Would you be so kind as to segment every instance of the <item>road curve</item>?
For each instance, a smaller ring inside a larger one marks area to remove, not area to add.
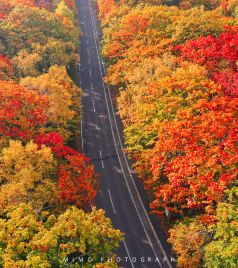
[[[79,21],[81,30],[80,47],[80,85],[83,91],[82,104],[83,114],[81,124],[81,144],[82,150],[91,160],[95,166],[96,172],[100,174],[100,191],[97,196],[96,201],[97,208],[102,208],[106,211],[106,215],[111,218],[114,226],[125,233],[125,241],[121,243],[120,247],[117,253],[119,266],[125,268],[130,267],[135,268],[176,267],[174,260],[169,247],[166,241],[166,237],[158,222],[155,229],[153,222],[157,221],[149,214],[148,201],[142,186],[138,180],[134,178],[127,159],[124,153],[121,135],[120,123],[115,113],[115,108],[112,101],[111,93],[104,83],[103,78],[105,74],[105,66],[100,56],[99,47],[99,28],[97,20],[96,13],[91,0],[78,0],[77,4]]]

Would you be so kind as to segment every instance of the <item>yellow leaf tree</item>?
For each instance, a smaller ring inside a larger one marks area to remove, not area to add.
[[[38,214],[29,204],[22,203],[17,207],[10,207],[6,209],[0,220],[0,261],[3,268],[32,267],[68,267],[70,263],[72,267],[79,267],[79,265],[77,257],[83,257],[84,267],[115,267],[115,265],[107,265],[101,258],[107,259],[119,245],[119,243],[122,239],[122,233],[113,227],[110,219],[105,217],[105,211],[93,209],[92,213],[87,213],[75,207],[70,207],[62,214],[58,216],[43,213]],[[89,256],[93,261],[88,262]],[[100,266],[103,262],[104,266]]]
[[[33,77],[28,77],[21,80],[21,84],[26,88],[36,91],[41,95],[47,95],[49,101],[49,105],[46,111],[48,118],[48,126],[49,131],[56,131],[61,134],[64,138],[68,139],[71,133],[70,133],[73,121],[79,112],[79,102],[80,90],[73,82],[68,75],[64,67],[54,66],[50,68],[48,73],[42,75],[35,78]]]
[[[57,185],[54,180],[55,174],[55,166],[56,164],[50,148],[43,145],[40,150],[37,145],[32,142],[27,143],[25,146],[19,141],[15,141],[11,140],[9,147],[4,148],[0,157],[0,184],[1,182],[0,191],[0,209],[4,209],[9,205],[16,205],[22,202],[28,202],[32,204],[34,208],[41,209],[45,206],[52,208],[54,208],[58,201],[58,194]]]

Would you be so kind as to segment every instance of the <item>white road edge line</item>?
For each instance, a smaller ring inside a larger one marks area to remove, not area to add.
[[[80,117],[81,115],[80,122],[81,120],[80,125],[80,130],[81,144],[81,149],[83,154],[84,152],[84,148],[83,133],[83,110],[81,107],[81,112]],[[82,89],[81,83],[81,79],[79,79],[80,89]],[[78,65],[79,71],[80,73],[80,65],[81,67],[80,63]],[[82,96],[81,97],[82,99]]]
[[[111,118],[109,112],[108,102],[105,94],[105,90],[101,68],[99,55],[97,45],[96,43],[94,30],[92,18],[90,15],[92,27],[93,29],[94,41],[96,46],[97,56],[99,64],[100,71],[101,75],[102,83],[103,81],[104,94],[107,106],[108,115],[110,120],[110,125],[113,137],[115,147],[117,151],[118,158],[120,162],[120,165],[122,169],[123,173],[123,175],[125,179],[126,180],[122,164],[120,160],[120,157],[117,149],[114,135],[111,122]],[[135,268],[131,259],[130,254],[125,241],[123,241],[123,243],[125,247],[128,257],[129,257],[132,268]],[[92,11],[91,13],[90,10],[89,1],[88,3],[89,11],[92,15]],[[104,164],[102,160],[102,166],[104,169]],[[131,197],[131,192],[129,191],[131,198],[133,199],[132,195]],[[135,207],[135,203],[133,201],[133,203]],[[101,155],[101,150],[100,152],[100,157]],[[136,208],[137,212],[138,214],[138,210]],[[143,229],[144,227],[142,223]],[[161,267],[162,267],[160,263],[159,263]],[[91,2],[90,3],[91,5]],[[140,219],[140,216],[139,217]]]
[[[97,134],[96,135],[98,139],[99,137],[99,129],[97,124],[96,127]]]
[[[92,27],[93,28],[94,40],[96,46],[97,56],[98,58],[101,75],[104,90],[104,94],[107,106],[108,114],[112,133],[114,141],[114,143],[117,153],[118,157],[123,173],[127,186],[129,192],[132,200],[135,207],[143,228],[146,234],[147,238],[150,243],[151,247],[153,250],[156,257],[158,258],[154,248],[149,237],[144,225],[133,197],[127,180],[124,171],[120,158],[120,157],[117,146],[116,147],[116,142],[112,126],[112,122],[109,110],[109,107],[105,89],[101,67],[101,62],[99,56],[99,54],[96,41],[93,22],[94,18],[92,14],[93,14],[91,3],[91,1],[90,0],[90,5],[88,1],[89,8]],[[163,254],[166,258],[166,261],[169,267],[172,268],[172,266],[168,259],[167,255],[156,233],[150,220],[146,210],[139,194],[137,187],[135,187],[139,201],[140,201],[141,206],[145,213],[148,223],[149,223],[154,236]],[[124,150],[122,150],[124,159],[128,168],[129,174],[133,181],[133,184],[136,186],[130,170],[128,162],[125,155]],[[123,148],[119,134],[118,136],[120,144],[120,147]],[[119,133],[118,130],[116,120],[115,123],[117,129],[117,133]],[[113,115],[115,119],[115,115],[113,114]],[[161,267],[161,263],[159,263]],[[114,108],[113,111],[114,113]]]
[[[112,120],[110,115],[109,108],[108,100],[106,95],[105,84],[104,84],[102,71],[100,59],[95,36],[93,24],[92,19],[92,12],[89,8],[91,17],[90,15],[93,30],[94,40],[96,46],[97,56],[98,59],[101,76],[104,92],[105,101],[106,101],[108,117],[109,117],[111,131],[113,136],[114,144],[118,157],[119,162],[121,167],[124,179],[126,183],[129,194],[135,208],[142,227],[145,233],[152,250],[156,258],[156,259],[160,260],[159,259],[155,250],[153,246],[150,238],[144,224],[134,199],[132,195],[132,193],[130,187],[126,178],[125,172],[122,164],[118,149],[116,143],[116,141],[112,125]],[[161,268],[162,266],[159,260],[159,264]],[[173,266],[168,266],[171,267]]]
[[[82,153],[84,153],[84,148],[83,133],[83,124],[82,111],[81,114],[81,131],[80,129],[81,133],[80,132],[81,140],[81,145]]]
[[[108,192],[109,196],[112,206],[114,214],[116,214],[115,208],[113,202],[110,191],[108,188]]]

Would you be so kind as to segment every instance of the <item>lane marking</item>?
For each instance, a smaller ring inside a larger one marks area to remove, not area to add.
[[[89,71],[90,78],[92,78],[92,72],[90,68]]]
[[[93,108],[94,112],[96,112],[95,103],[93,99]]]
[[[123,243],[126,250],[128,257],[129,257],[132,268],[135,268],[132,262],[130,254],[126,244],[124,240]],[[100,72],[101,72],[100,62],[99,60],[99,64]],[[102,165],[104,169],[104,165],[102,160]],[[98,54],[98,50],[97,52],[97,56],[99,59]],[[100,156],[102,154],[100,150]],[[97,44],[96,46],[96,51],[97,49]],[[112,127],[110,123],[111,128],[112,130]],[[89,7],[89,11],[90,13],[90,9]],[[91,22],[92,24],[92,20],[91,18]],[[86,26],[85,27],[86,29]],[[95,39],[94,40],[95,42]]]
[[[144,223],[141,217],[134,199],[132,195],[130,187],[127,180],[121,160],[121,158],[118,149],[116,145],[116,141],[114,133],[112,126],[112,122],[107,98],[106,93],[105,86],[104,84],[101,66],[101,62],[99,56],[98,48],[97,47],[95,35],[93,21],[95,19],[93,15],[92,10],[91,1],[90,4],[91,9],[89,8],[91,15],[90,17],[93,31],[94,41],[96,46],[97,56],[98,59],[101,76],[103,86],[104,90],[104,94],[107,106],[107,108],[110,124],[114,142],[118,157],[123,173],[124,178],[126,182],[129,193],[136,210],[142,226],[144,230],[151,247],[156,257],[158,258],[156,252],[149,236],[146,229],[145,228]],[[140,204],[142,208],[153,233],[154,236],[163,254],[166,258],[168,266],[172,267],[169,261],[166,253],[160,241],[159,240],[157,235],[150,220],[146,210],[139,194],[138,191],[137,187],[135,187]],[[128,163],[123,153],[123,157],[126,164],[128,167]],[[122,146],[120,136],[117,138],[119,138],[120,146]],[[131,174],[130,169],[128,169],[130,176]],[[115,124],[117,127],[117,124],[115,120]],[[135,184],[133,177],[133,183]],[[161,263],[159,263],[161,267]]]
[[[109,189],[108,188],[108,192],[111,203],[113,210],[114,214],[116,214],[115,208],[112,200],[111,194]]]
[[[116,129],[117,134],[121,150],[124,160],[126,164],[130,179],[134,186],[135,191],[136,189],[136,194],[138,198],[145,215],[148,223],[149,223],[151,229],[156,240],[162,253],[166,259],[166,261],[169,267],[172,268],[172,266],[170,262],[167,260],[169,260],[165,251],[151,222],[148,215],[143,202],[139,193],[133,177],[133,175],[129,166],[129,164],[124,151],[117,123],[116,124],[115,112],[112,101],[111,92],[110,94],[110,89],[108,89],[109,98],[111,103],[111,106],[113,111],[112,113],[114,118]]]
[[[79,75],[79,85],[82,90],[81,76],[80,74],[81,70],[81,65],[82,64],[78,63]]]
[[[99,129],[97,125],[96,126],[96,130],[97,134],[96,135],[98,140],[99,136]]]
[[[134,265],[131,258],[128,248],[124,239],[123,243],[125,248],[130,261],[132,267],[134,268]]]
[[[83,119],[82,108],[81,111],[81,134],[80,132],[81,140],[81,145],[82,153],[84,153],[84,148],[83,133]]]
[[[106,92],[104,82],[102,77],[103,77],[100,60],[97,46],[95,36],[94,29],[92,21],[92,17],[93,17],[92,15],[90,16],[93,30],[94,40],[96,47],[97,55],[100,71],[102,83],[104,91],[104,95],[106,103],[108,116],[109,118],[111,131],[113,136],[114,145],[117,153],[118,159],[120,164],[124,179],[126,183],[129,194],[133,204],[135,208],[143,229],[145,233],[149,243],[156,258],[159,259],[150,239],[141,217],[138,209],[133,196],[125,174],[125,172],[122,164],[120,155],[116,144],[116,140],[113,129],[112,124],[111,116],[110,116],[108,100],[106,94]],[[161,263],[159,262],[160,267],[162,267]]]
[[[100,153],[101,162],[103,169],[105,168],[104,165],[102,157],[102,153],[100,149],[99,153]]]
[[[94,88],[91,80],[91,90],[93,94],[94,92]]]

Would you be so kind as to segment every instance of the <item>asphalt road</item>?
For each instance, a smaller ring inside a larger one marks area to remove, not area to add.
[[[99,38],[99,28],[95,9],[91,0],[78,0],[78,12],[81,30],[80,53],[80,84],[83,91],[82,103],[83,111],[83,117],[81,123],[81,136],[82,150],[91,160],[95,166],[96,172],[100,174],[100,191],[97,196],[96,201],[97,208],[102,208],[106,211],[106,215],[111,218],[114,226],[125,233],[125,241],[121,245],[117,253],[118,258],[117,260],[120,267],[150,268],[159,267],[175,267],[175,263],[169,247],[167,243],[165,234],[157,222],[155,227],[153,227],[155,221],[152,216],[148,213],[149,208],[147,198],[143,188],[134,176],[123,150],[123,147],[120,124],[115,114],[115,108],[112,101],[112,94],[103,82],[103,77],[105,74],[105,65],[100,57]]]

